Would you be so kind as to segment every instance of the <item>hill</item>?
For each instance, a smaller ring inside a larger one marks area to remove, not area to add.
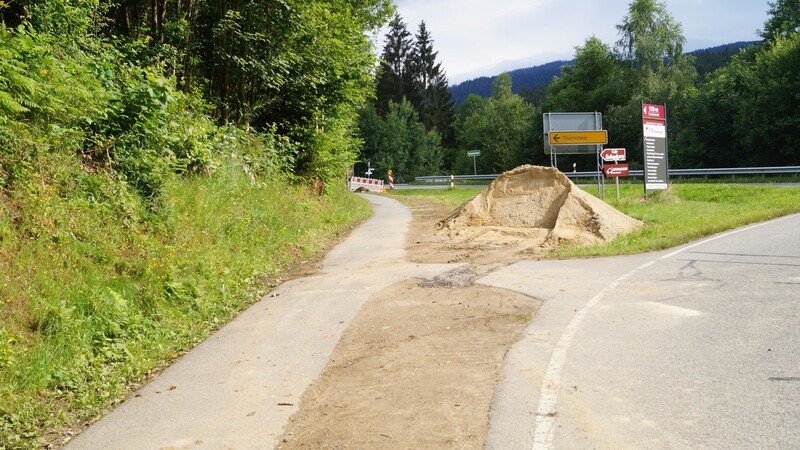
[[[703,77],[717,69],[728,64],[733,56],[741,50],[760,44],[760,41],[743,41],[694,51],[687,53],[695,57],[695,66],[700,76]]]
[[[543,85],[547,85],[551,82],[553,77],[559,75],[562,66],[572,64],[572,61],[559,60],[541,65],[525,68],[517,69],[509,72],[512,78],[512,89],[514,93],[523,93],[525,89],[532,89],[537,86]],[[469,94],[475,94],[488,98],[491,94],[491,85],[496,76],[484,76],[459,83],[450,87],[452,97],[456,105],[460,104]]]
[[[560,60],[541,65],[513,70],[508,73],[512,76],[513,92],[530,99],[535,102],[544,96],[544,87],[548,85],[554,77],[559,75],[563,66],[572,64],[573,60]],[[701,77],[727,64],[733,56],[742,49],[757,45],[760,41],[742,41],[694,51],[686,53],[695,57],[695,66]],[[452,97],[456,105],[460,104],[469,94],[476,94],[483,97],[489,97],[491,93],[491,85],[496,76],[484,76],[459,83],[450,87]]]

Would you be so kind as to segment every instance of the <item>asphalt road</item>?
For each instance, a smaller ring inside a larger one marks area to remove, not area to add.
[[[504,382],[498,387],[492,409],[492,425],[487,448],[506,449],[617,448],[731,448],[800,448],[800,214],[720,235],[667,252],[636,256],[573,261],[542,261],[520,262],[483,278],[482,283],[516,290],[543,299],[545,303],[529,326],[524,338],[507,354]]]
[[[521,292],[545,301],[520,340],[508,353],[504,365],[504,378],[494,395],[487,449],[633,448],[800,448],[800,214],[721,235],[668,252],[625,257],[556,261],[522,261],[493,272],[478,282]],[[67,449],[272,449],[307,386],[319,375],[344,330],[370,295],[387,286],[410,277],[431,277],[454,266],[402,263],[404,237],[412,215],[396,201],[385,197],[370,195],[376,214],[326,257],[321,274],[285,283],[194,350],[69,444]]]

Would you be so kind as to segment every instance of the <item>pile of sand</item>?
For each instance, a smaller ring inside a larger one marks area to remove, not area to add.
[[[439,231],[453,237],[481,237],[484,241],[512,236],[535,239],[540,241],[540,246],[554,246],[566,240],[580,246],[613,240],[617,235],[635,230],[642,226],[641,222],[624,214],[602,201],[578,188],[562,173],[555,168],[525,165],[504,173],[494,180],[489,187],[477,196],[460,207],[438,225]]]

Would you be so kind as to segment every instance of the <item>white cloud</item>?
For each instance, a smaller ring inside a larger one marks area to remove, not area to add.
[[[420,21],[425,21],[434,41],[434,49],[439,52],[439,58],[452,84],[481,75],[494,75],[500,71],[540,64],[559,59],[571,59],[575,48],[593,35],[612,46],[617,40],[616,24],[622,21],[630,2],[625,0],[572,0],[568,1],[550,0],[395,0],[399,12],[408,26],[410,32],[415,33]],[[762,27],[766,18],[767,0],[736,2],[721,0],[669,0],[666,5],[671,14],[682,24],[687,41],[686,49],[691,50],[743,40],[758,40],[756,30]]]

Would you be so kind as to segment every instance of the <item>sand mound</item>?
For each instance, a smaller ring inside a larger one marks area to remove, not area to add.
[[[492,182],[490,186],[477,196],[460,207],[437,225],[440,231],[454,237],[480,236],[489,240],[502,236],[541,238],[541,246],[554,246],[566,240],[580,246],[613,240],[616,236],[639,228],[643,223],[624,214],[602,201],[578,188],[562,173],[555,168],[525,165],[504,173]]]

